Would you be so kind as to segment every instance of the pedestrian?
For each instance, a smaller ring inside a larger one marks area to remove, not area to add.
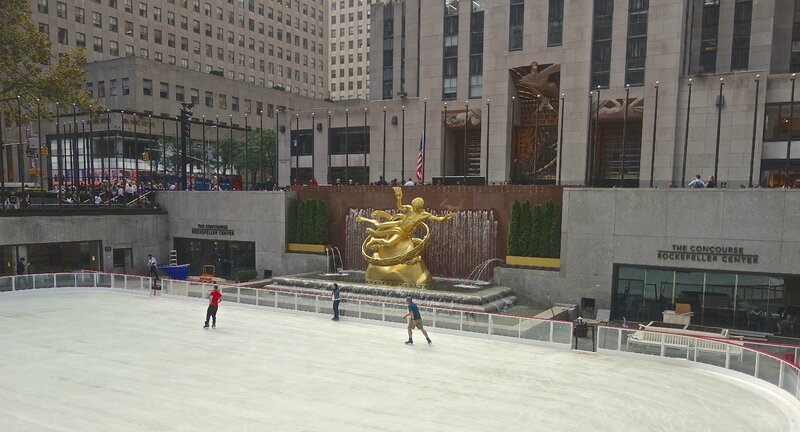
[[[414,186],[416,185],[410,176],[408,180],[404,185],[405,186]]]
[[[407,320],[410,316],[407,329],[408,333],[408,339],[404,344],[413,345],[412,331],[415,327],[421,331],[430,345],[432,342],[423,326],[423,324],[418,307],[413,301],[411,297],[406,298],[409,313],[404,316]]]
[[[157,273],[157,262],[153,255],[149,254],[148,257],[149,277],[152,277],[156,279],[154,280],[160,280],[160,278]]]
[[[28,273],[28,270],[30,265],[31,264],[26,261],[26,258],[22,257],[18,260],[16,267],[16,271],[17,275],[23,275]]]
[[[694,188],[692,189],[699,188],[706,188],[706,183],[702,180],[702,176],[699,174],[697,174],[695,179],[692,180],[688,185],[689,188]]]
[[[331,296],[332,301],[333,313],[334,315],[332,319],[334,321],[338,321],[339,319],[340,292],[339,285],[335,283],[331,286],[332,290],[332,298]]]
[[[209,294],[209,305],[207,311],[204,328],[209,328],[209,320],[211,317],[212,321],[211,327],[215,329],[216,321],[216,315],[218,308],[219,304],[222,300],[222,293],[220,293],[217,285],[214,285],[213,290]]]

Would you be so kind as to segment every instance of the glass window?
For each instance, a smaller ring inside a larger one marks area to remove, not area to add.
[[[153,87],[153,83],[152,80],[148,79],[143,79],[143,88],[142,86],[143,91],[143,95],[148,96],[152,96]]]
[[[509,51],[521,50],[523,47],[524,12],[524,0],[511,0],[509,24]]]

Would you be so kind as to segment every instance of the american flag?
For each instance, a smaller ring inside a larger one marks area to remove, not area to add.
[[[416,178],[417,182],[422,182],[423,180],[424,152],[425,154],[425,136],[423,131],[421,135],[420,142],[419,150],[418,154],[416,172]]]

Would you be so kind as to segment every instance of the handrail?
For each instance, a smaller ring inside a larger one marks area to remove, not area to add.
[[[628,331],[646,331],[667,334],[673,334],[691,337],[714,339],[720,339],[723,341],[737,341],[748,345],[771,346],[781,348],[800,348],[800,344],[793,344],[774,342],[752,341],[738,337],[718,338],[711,336],[704,336],[687,333],[664,331],[647,328],[648,329],[640,328],[626,327],[610,324],[603,324],[602,327],[617,329]]]

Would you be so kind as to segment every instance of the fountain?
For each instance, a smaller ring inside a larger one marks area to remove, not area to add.
[[[344,262],[337,248],[328,248],[326,273],[321,274],[317,272],[273,278],[272,286],[277,289],[304,291],[325,291],[336,281],[346,298],[396,302],[409,296],[431,305],[481,311],[494,311],[504,309],[515,302],[512,290],[480,280],[484,277],[491,279],[491,264],[502,260],[495,258],[497,229],[498,223],[492,210],[463,210],[451,212],[425,211],[422,198],[415,198],[410,205],[402,205],[402,188],[395,188],[396,208],[387,210],[350,209],[346,218],[346,238]],[[432,277],[427,265],[438,274],[444,277]],[[439,222],[433,229],[425,221]],[[369,225],[365,231],[364,223]]]

